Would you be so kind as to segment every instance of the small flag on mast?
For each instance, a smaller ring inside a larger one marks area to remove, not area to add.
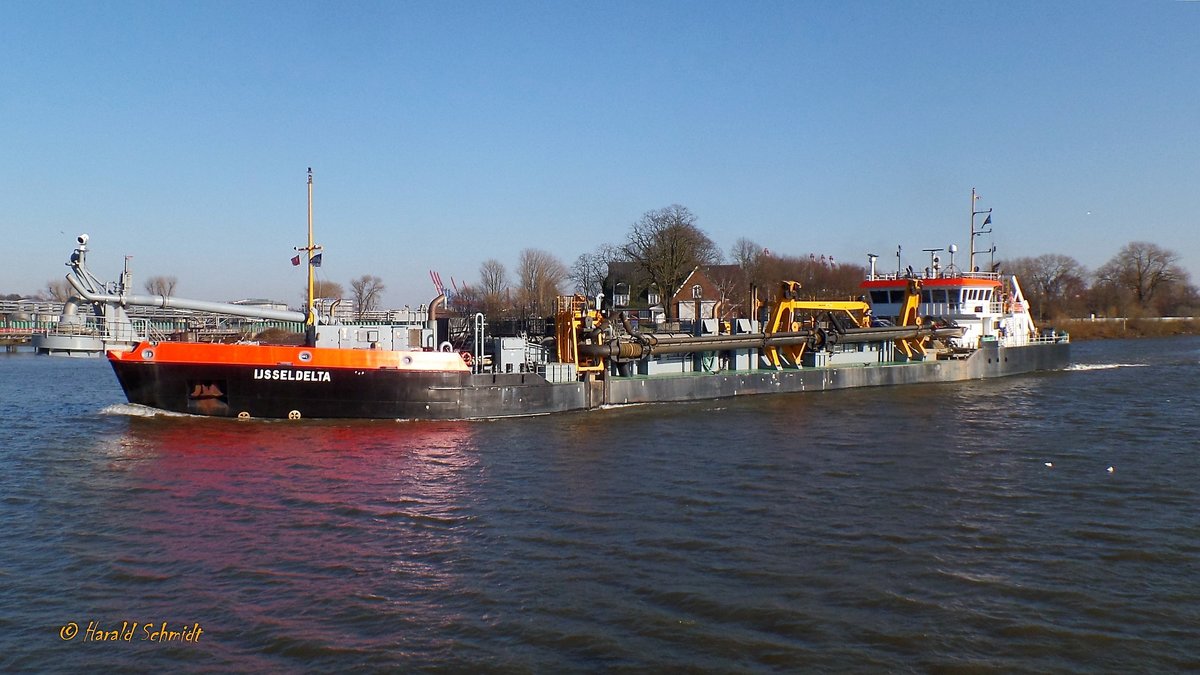
[[[310,264],[315,267],[320,267],[322,262],[322,254],[318,253],[310,259]]]
[[[986,225],[991,224],[992,220],[991,218],[991,214],[989,214],[983,223],[983,225]]]
[[[301,262],[301,256],[297,255],[291,258],[291,264],[294,266],[299,266]]]

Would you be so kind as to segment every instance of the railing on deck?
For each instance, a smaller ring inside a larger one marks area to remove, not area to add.
[[[1057,331],[1051,335],[1037,335],[1033,336],[1023,335],[1013,335],[1003,336],[998,338],[999,344],[1006,347],[1011,347],[1031,345],[1066,344],[1070,342],[1070,338],[1068,333],[1061,331]]]
[[[129,325],[117,324],[112,326],[98,317],[87,317],[83,323],[63,325],[59,322],[44,324],[36,333],[57,336],[74,336],[100,339],[107,343],[133,343],[148,336],[165,334],[148,319],[132,319]],[[166,339],[164,338],[150,337],[150,339]]]
[[[939,270],[927,274],[915,271],[911,275],[907,272],[877,272],[872,276],[868,276],[868,280],[898,280],[912,278],[923,280],[936,279],[946,279],[963,278],[974,279],[997,280],[1001,279],[1001,274],[996,272],[967,272]]]

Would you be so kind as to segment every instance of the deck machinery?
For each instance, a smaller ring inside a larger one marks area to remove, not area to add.
[[[733,325],[716,322],[717,332],[708,334],[666,333],[645,333],[635,329],[624,314],[606,315],[589,306],[586,298],[579,295],[560,299],[556,321],[556,347],[559,362],[575,364],[578,373],[603,373],[611,361],[618,373],[627,373],[622,365],[665,354],[704,353],[756,350],[761,357],[761,367],[775,369],[799,368],[805,364],[805,355],[821,351],[831,352],[836,345],[863,345],[871,343],[891,343],[904,360],[923,359],[931,342],[961,337],[964,331],[955,326],[921,319],[918,312],[921,284],[918,279],[910,279],[899,325],[873,326],[870,305],[861,301],[821,301],[800,299],[800,283],[793,281],[782,281],[779,301],[772,307],[762,331],[737,331]],[[736,325],[753,325],[746,321]]]

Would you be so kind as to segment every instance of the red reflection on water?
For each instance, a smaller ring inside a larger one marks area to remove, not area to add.
[[[134,504],[120,510],[139,521],[128,536],[126,566],[150,569],[189,586],[187,603],[206,606],[213,624],[224,623],[261,648],[284,639],[315,646],[377,648],[378,643],[344,629],[345,622],[378,621],[380,614],[413,618],[432,612],[446,619],[440,598],[454,598],[459,587],[454,567],[469,523],[474,517],[475,486],[481,478],[474,449],[477,426],[467,423],[329,423],[241,422],[169,418],[131,419],[118,452]]]

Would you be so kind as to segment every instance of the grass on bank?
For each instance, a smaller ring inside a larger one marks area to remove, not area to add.
[[[1089,319],[1059,319],[1043,323],[1050,326],[1068,331],[1072,340],[1153,337],[1164,337],[1200,334],[1200,319],[1190,318],[1129,318],[1125,319],[1093,320]]]

